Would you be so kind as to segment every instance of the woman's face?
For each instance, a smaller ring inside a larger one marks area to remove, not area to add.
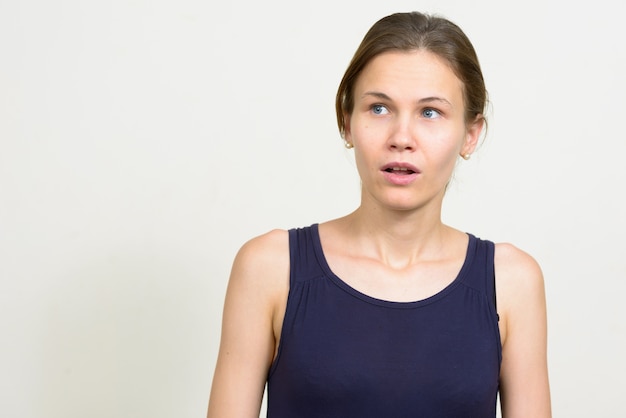
[[[354,90],[354,107],[352,113],[346,116],[346,140],[354,145],[355,159],[362,183],[362,205],[370,202],[397,210],[413,210],[428,206],[440,211],[445,189],[460,154],[471,153],[474,149],[482,127],[482,122],[466,125],[462,83],[444,61],[430,52],[419,50],[408,52],[389,52],[379,55],[369,62],[357,79]]]

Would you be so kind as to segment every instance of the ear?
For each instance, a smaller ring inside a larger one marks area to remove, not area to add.
[[[346,142],[351,143],[352,143],[351,132],[350,119],[351,121],[350,114],[346,112],[343,113],[344,129],[344,133],[343,138]]]
[[[465,140],[461,150],[461,155],[472,154],[476,148],[479,140],[480,136],[485,124],[485,120],[482,114],[478,114],[472,123],[468,124],[465,136]]]

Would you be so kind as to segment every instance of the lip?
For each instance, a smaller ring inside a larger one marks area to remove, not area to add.
[[[381,167],[381,171],[385,179],[392,184],[402,186],[410,184],[418,177],[421,172],[417,167],[409,163],[403,162],[391,162]]]

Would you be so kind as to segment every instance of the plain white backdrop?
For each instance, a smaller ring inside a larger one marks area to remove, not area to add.
[[[222,304],[231,263],[238,248],[248,239],[270,229],[303,226],[346,214],[358,205],[359,183],[350,152],[344,149],[334,122],[334,94],[343,72],[366,30],[378,19],[393,12],[417,10],[442,14],[459,24],[473,41],[481,61],[491,99],[489,131],[482,147],[469,162],[461,162],[446,199],[443,219],[452,225],[486,239],[512,242],[536,257],[544,269],[549,311],[549,363],[555,417],[612,417],[623,412],[626,341],[625,168],[626,28],[617,2],[528,1],[508,4],[500,1],[348,1],[342,2],[146,0],[79,1],[0,0],[0,414],[7,417],[58,418],[204,417],[218,347]]]

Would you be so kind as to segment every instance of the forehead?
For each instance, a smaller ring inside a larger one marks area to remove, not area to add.
[[[445,60],[430,52],[422,50],[404,52],[396,51],[382,53],[375,57],[364,67],[355,84],[355,96],[357,100],[365,93],[369,91],[378,91],[384,93],[393,98],[419,99],[425,97],[444,97],[452,103],[463,103],[463,83],[454,73]]]

